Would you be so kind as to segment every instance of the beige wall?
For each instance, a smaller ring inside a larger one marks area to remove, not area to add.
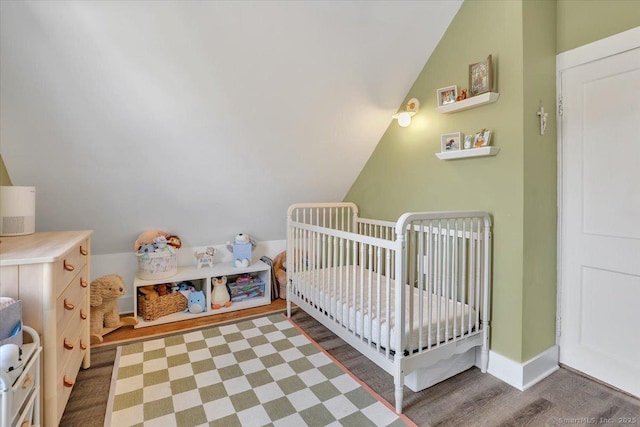
[[[513,360],[523,362],[555,344],[556,293],[557,150],[556,133],[555,54],[640,25],[640,1],[520,1],[466,1],[406,97],[416,97],[423,103],[410,128],[401,128],[392,123],[345,198],[359,205],[364,216],[395,220],[402,212],[424,210],[482,209],[491,212],[494,222],[494,246],[491,349]],[[455,84],[466,89],[468,64],[482,60],[489,53],[493,54],[496,73],[496,91],[500,92],[498,103],[448,115],[435,113],[437,88]],[[494,130],[492,145],[502,148],[498,156],[441,162],[433,155],[439,148],[441,134],[460,131],[467,134],[484,127]],[[548,114],[546,135],[540,135],[537,112],[542,105]]]

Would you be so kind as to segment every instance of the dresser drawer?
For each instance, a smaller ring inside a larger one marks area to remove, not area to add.
[[[87,263],[87,259],[89,255],[89,241],[86,239],[79,244],[72,249],[66,252],[57,262],[53,264],[53,278],[55,286],[55,295],[56,297],[60,295],[71,281],[84,267]]]
[[[56,372],[60,373],[65,366],[68,365],[70,359],[74,357],[78,351],[85,352],[90,343],[85,340],[83,334],[89,327],[89,318],[83,319],[79,318],[81,310],[87,312],[86,304],[76,307],[75,313],[78,315],[77,319],[70,322],[64,330],[58,330],[56,342]]]
[[[87,277],[87,268],[85,267],[80,272],[72,281],[63,292],[56,300],[56,331],[63,331],[71,321],[78,324],[82,317],[88,316],[88,310],[86,306],[86,302],[89,296],[89,287]]]
[[[58,371],[59,375],[58,375],[56,388],[57,404],[57,418],[56,422],[59,422],[74,385],[83,359],[88,349],[88,343],[84,350],[78,345],[70,352],[70,356],[66,365]],[[87,322],[81,331],[79,331],[79,335],[85,332],[89,326]]]

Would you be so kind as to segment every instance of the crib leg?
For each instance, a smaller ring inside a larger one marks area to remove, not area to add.
[[[290,318],[291,318],[291,302],[289,296],[289,289],[291,285],[289,281],[287,281],[286,292],[286,297],[287,317]]]
[[[395,410],[397,414],[401,414],[402,412],[403,396],[403,386],[397,386],[396,384],[395,391]]]
[[[404,375],[402,371],[397,373],[394,379],[395,389],[395,410],[397,414],[401,414],[402,412],[403,401],[403,397]]]
[[[489,325],[485,323],[484,328],[484,341],[481,350],[481,372],[486,373],[488,369],[489,357]]]

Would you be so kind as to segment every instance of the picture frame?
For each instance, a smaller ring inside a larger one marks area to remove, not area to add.
[[[438,89],[437,90],[437,105],[438,107],[449,104],[454,103],[458,95],[457,85],[454,85]]]
[[[441,152],[448,152],[461,150],[462,146],[462,143],[464,136],[461,132],[454,132],[456,133],[443,134],[441,137]]]
[[[469,90],[470,96],[474,96],[491,91],[493,82],[492,55],[488,55],[486,60],[469,65]]]
[[[481,130],[475,133],[474,137],[473,148],[477,148],[490,145],[491,131],[487,129],[481,129]]]

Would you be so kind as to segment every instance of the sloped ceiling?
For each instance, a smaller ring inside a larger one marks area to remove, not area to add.
[[[0,99],[0,150],[14,185],[37,186],[36,230],[94,229],[93,254],[129,252],[139,232],[158,227],[179,234],[187,246],[225,243],[237,232],[251,233],[258,240],[285,239],[286,207],[293,202],[342,200],[380,139],[417,76],[461,5],[461,1],[410,1],[189,2],[185,1],[25,2],[1,2]]]

